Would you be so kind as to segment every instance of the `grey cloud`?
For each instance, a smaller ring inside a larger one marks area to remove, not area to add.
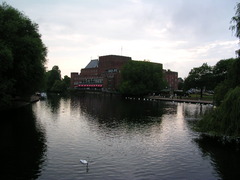
[[[208,52],[207,45],[218,42],[232,41],[236,40],[229,29],[231,17],[235,14],[234,6],[238,0],[136,0],[71,0],[67,1],[59,0],[43,0],[39,1],[25,0],[18,1],[14,0],[5,0],[12,6],[22,11],[39,25],[40,32],[47,46],[49,46],[49,53],[53,59],[61,54],[62,55],[64,50],[68,50],[66,60],[72,52],[71,59],[78,50],[83,58],[83,51],[88,56],[92,56],[93,52],[102,53],[101,50],[109,49],[113,46],[122,43],[126,43],[124,51],[128,51],[128,55],[134,57],[144,56],[142,59],[146,58],[151,60],[150,57],[157,59],[162,63],[169,62],[169,58],[181,67],[181,63],[187,60],[191,61],[190,66],[201,59],[210,60],[215,59],[215,61],[233,54],[235,50],[234,45],[219,46],[217,45]],[[206,48],[203,55],[196,53],[196,56],[191,56],[199,48]],[[183,68],[177,69],[172,65],[174,71],[187,71]],[[129,46],[128,50],[126,46]]]

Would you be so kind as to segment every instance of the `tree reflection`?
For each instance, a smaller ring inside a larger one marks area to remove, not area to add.
[[[136,100],[124,100],[120,97],[112,96],[94,95],[80,96],[78,100],[80,103],[81,111],[90,115],[91,119],[97,120],[99,124],[99,127],[103,128],[112,129],[123,128],[130,130],[137,127],[139,128],[143,127],[146,128],[151,126],[157,123],[157,124],[161,123],[161,118],[164,112],[164,104],[159,102],[147,102]],[[76,105],[76,99],[74,102]]]
[[[209,156],[211,159],[212,164],[214,165],[215,169],[219,176],[223,179],[238,179],[240,176],[239,166],[240,162],[240,145],[233,142],[225,143],[220,142],[218,138],[214,137],[202,136],[194,141],[199,145],[199,147],[202,152],[202,156],[204,157]]]
[[[1,152],[2,156],[1,161],[3,169],[1,169],[1,179],[37,179],[41,172],[43,161],[44,163],[44,156],[46,151],[46,147],[45,143],[46,141],[44,132],[42,127],[37,123],[33,112],[31,106],[27,106],[22,108],[6,112],[2,114],[1,127]]]
[[[63,96],[61,96],[57,94],[48,94],[48,96],[47,103],[50,108],[52,112],[57,113],[58,113],[60,105],[60,101],[62,97]]]
[[[199,104],[184,104],[183,113],[185,116],[186,117],[189,119],[189,118],[197,120],[198,118],[203,116],[205,114],[212,110],[214,108],[211,106]]]

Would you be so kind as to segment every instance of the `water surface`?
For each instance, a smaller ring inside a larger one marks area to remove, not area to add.
[[[110,96],[94,95],[82,95],[73,97],[63,98],[59,96],[51,96],[45,101],[40,101],[30,106],[4,114],[4,118],[1,122],[1,136],[4,173],[0,176],[11,179],[123,179],[224,179],[238,177],[239,151],[233,148],[224,147],[208,142],[195,140],[199,135],[191,130],[191,124],[196,121],[207,111],[211,110],[212,106],[169,102],[158,102],[138,100],[128,100]],[[88,167],[80,163],[79,159],[86,159],[89,163]]]

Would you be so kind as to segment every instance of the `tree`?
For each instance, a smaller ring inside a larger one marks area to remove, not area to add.
[[[236,137],[240,136],[240,88],[240,58],[225,61],[219,61],[215,67],[215,73],[219,75],[221,81],[215,89],[215,100],[217,104],[217,108],[215,108],[212,112],[207,114],[203,119],[199,121],[196,127],[201,132],[205,132],[216,135],[224,135]],[[229,27],[233,30],[236,30],[236,37],[240,38],[240,3],[238,3],[235,15],[232,19],[232,22],[236,24]],[[238,50],[238,57],[240,54],[240,50]],[[220,72],[223,71],[223,73]]]
[[[218,61],[214,67],[213,68],[213,73],[215,86],[220,83],[227,79],[229,77],[230,67],[231,69],[233,62],[236,60],[232,58],[228,59],[226,59]]]
[[[236,6],[236,9],[235,16],[232,17],[231,22],[233,25],[230,26],[230,29],[233,31],[235,31],[235,36],[240,39],[240,4],[239,2]],[[240,56],[240,49],[236,51],[235,51],[239,58]]]
[[[216,106],[219,106],[225,97],[225,96],[231,88],[230,84],[228,80],[226,80],[222,82],[217,85],[214,90],[214,101]]]
[[[232,89],[240,85],[240,76],[239,78],[240,70],[240,59],[238,58],[234,59],[223,60],[219,61],[214,68],[214,80],[216,84],[214,96],[214,98],[216,105],[220,105],[223,100],[230,89]]]
[[[0,93],[0,103],[4,97],[10,97],[10,99],[14,96],[21,96],[30,95],[40,88],[42,84],[43,79],[45,70],[44,66],[46,61],[47,49],[41,40],[41,36],[38,31],[38,25],[34,23],[27,17],[16,9],[10,6],[3,2],[0,6],[0,50],[1,54],[0,65]]]
[[[199,88],[200,90],[201,99],[202,97],[204,88],[209,89],[213,89],[212,85],[213,73],[213,69],[212,67],[207,65],[207,63],[202,63],[204,64],[200,67],[194,68],[190,71],[188,76],[185,80],[185,85],[184,83],[185,89],[195,88]]]
[[[230,87],[230,82],[228,81],[230,74],[229,75],[233,62],[234,64],[235,59],[231,58],[230,59],[222,60],[218,61],[214,67],[213,68],[213,76],[214,94],[214,99],[215,103],[217,106],[220,105],[220,104],[224,98],[224,97],[227,93]]]
[[[240,85],[240,57],[238,58],[236,58],[235,61],[233,61],[232,65],[231,65],[229,70],[228,79],[230,82],[231,87],[234,88],[235,88],[235,87]]]
[[[60,80],[56,80],[53,85],[51,89],[52,92],[66,92],[67,90],[70,86],[70,79],[69,77],[65,75],[64,78],[65,79]]]
[[[129,61],[123,68],[121,72],[122,81],[120,87],[120,92],[124,94],[131,95],[138,95],[136,96],[142,95],[149,94],[147,93],[159,91],[164,87],[162,69],[162,65],[160,64],[143,61]]]
[[[239,112],[240,107],[240,87],[236,87],[236,88],[229,90],[223,101],[220,106],[215,109],[210,113],[205,115],[203,119],[199,121],[197,125],[197,129],[201,132],[205,132],[216,135],[224,135],[240,137],[240,110]]]
[[[179,90],[183,90],[184,86],[184,80],[182,78],[178,78],[178,88]]]
[[[235,16],[232,17],[231,22],[232,23],[234,24],[230,26],[230,29],[233,31],[235,31],[235,36],[240,39],[240,4],[239,2],[236,6],[236,9]]]
[[[46,81],[46,89],[47,91],[56,92],[65,92],[70,86],[70,79],[69,77],[65,75],[63,80],[61,77],[61,71],[57,65],[54,65],[51,70],[47,72],[46,73],[45,77]]]
[[[69,88],[70,86],[71,78],[66,75],[65,75],[62,81],[64,82],[66,88]]]
[[[52,67],[52,70],[48,71],[46,74],[46,81],[47,91],[51,91],[53,86],[56,81],[61,81],[61,72],[58,66],[57,67],[56,65]]]
[[[11,51],[5,46],[0,42],[0,80],[0,107],[6,107],[12,105],[10,104],[11,100],[11,94],[8,93],[11,92],[11,91],[13,87],[14,81],[12,78],[10,80],[8,73],[8,68],[9,70],[12,66],[13,59]]]
[[[64,82],[60,80],[56,80],[53,85],[50,91],[53,92],[64,92],[66,89],[65,83]]]

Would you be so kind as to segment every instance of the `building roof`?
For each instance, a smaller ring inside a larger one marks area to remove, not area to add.
[[[90,68],[97,68],[98,66],[99,60],[97,59],[93,60],[91,60],[87,66],[86,65],[85,69]]]
[[[109,55],[99,56],[102,57],[120,57],[127,58],[131,58],[131,57],[119,55],[115,55],[111,54]]]
[[[127,59],[131,60],[131,57],[119,55],[106,55],[104,56],[99,56],[99,59],[106,58],[116,58]]]

